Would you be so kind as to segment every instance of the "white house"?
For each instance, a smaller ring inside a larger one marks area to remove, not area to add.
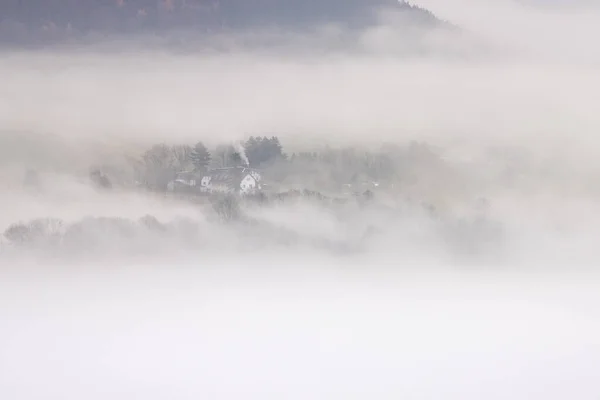
[[[168,183],[168,190],[173,192],[186,191],[191,191],[205,193],[221,192],[222,193],[233,193],[242,195],[251,194],[261,190],[261,184],[262,178],[259,172],[246,167],[233,167],[229,168],[222,168],[210,170],[203,175],[198,175],[189,171],[178,173],[176,179]]]
[[[262,177],[257,171],[244,167],[235,167],[231,168],[222,168],[209,171],[207,175],[203,176],[200,181],[200,191],[209,193],[212,192],[220,192],[240,194],[242,195],[251,194],[261,190],[261,183]]]

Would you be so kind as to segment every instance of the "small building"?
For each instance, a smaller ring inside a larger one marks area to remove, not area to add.
[[[256,171],[246,167],[234,167],[230,168],[222,168],[211,170],[201,178],[200,185],[200,191],[211,193],[213,192],[232,193],[244,195],[256,193],[261,190],[261,186],[262,176]]]
[[[173,192],[195,192],[200,182],[201,177],[193,171],[182,171],[176,175],[176,178],[168,183],[167,187],[168,191]]]
[[[247,167],[231,167],[229,168],[221,168],[209,170],[203,174],[187,171],[179,173],[175,179],[169,183],[168,190],[174,192],[217,193],[230,193],[242,195],[252,194],[261,190],[261,184],[262,178],[259,172]]]

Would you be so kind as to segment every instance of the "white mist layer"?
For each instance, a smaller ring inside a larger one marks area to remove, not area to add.
[[[18,55],[1,66],[0,73],[11,76],[4,86],[0,100],[4,105],[0,120],[5,130],[21,132],[42,132],[86,142],[101,142],[110,138],[116,151],[129,141],[147,142],[166,138],[172,142],[201,138],[205,140],[240,139],[246,135],[276,132],[297,141],[304,137],[303,144],[319,139],[320,132],[327,132],[327,141],[369,143],[375,131],[379,140],[395,142],[410,139],[416,132],[421,137],[446,142],[459,139],[481,143],[516,143],[531,147],[537,144],[549,152],[568,144],[579,151],[596,142],[593,135],[600,123],[593,105],[599,101],[600,82],[594,68],[513,62],[503,64],[432,61],[405,61],[393,58],[347,57],[309,61],[302,59],[283,61],[267,56],[240,55],[171,57],[153,52],[145,56],[117,55]]]
[[[33,276],[4,274],[1,286],[0,395],[12,399],[127,399],[133,396],[149,399],[274,399],[278,398],[425,399],[594,399],[600,388],[596,378],[600,365],[600,299],[597,275],[421,274],[399,272],[411,266],[395,266],[396,272],[370,265],[374,273],[357,273],[310,260],[306,263],[281,259],[238,261],[237,269],[218,265],[188,268],[173,265],[159,269],[133,266],[122,272],[63,274],[58,270]]]

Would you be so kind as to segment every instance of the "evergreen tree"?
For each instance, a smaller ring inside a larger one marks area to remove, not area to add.
[[[277,137],[273,136],[269,138],[265,136],[261,138],[257,137],[250,137],[246,142],[244,146],[246,154],[251,165],[257,167],[271,164],[277,160],[286,158],[279,140]]]
[[[202,142],[198,142],[194,147],[190,155],[190,158],[195,170],[201,170],[207,168],[211,161],[211,155],[207,148]]]
[[[235,166],[240,166],[244,165],[244,162],[242,157],[240,153],[236,151],[230,153],[230,165]]]

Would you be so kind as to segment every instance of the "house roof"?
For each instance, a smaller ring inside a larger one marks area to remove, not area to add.
[[[254,170],[246,167],[230,167],[228,168],[220,168],[207,171],[209,172],[204,176],[210,176],[213,183],[232,183],[232,184],[236,181],[240,181],[247,175]]]

